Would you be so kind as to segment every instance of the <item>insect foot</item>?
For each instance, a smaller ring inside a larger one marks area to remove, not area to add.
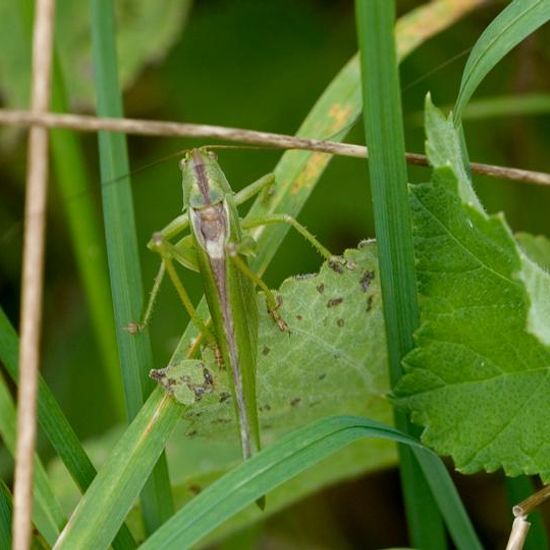
[[[267,310],[270,315],[281,331],[290,333],[289,326],[280,314],[278,310],[279,310],[283,303],[282,296],[277,295],[275,304],[266,303]]]

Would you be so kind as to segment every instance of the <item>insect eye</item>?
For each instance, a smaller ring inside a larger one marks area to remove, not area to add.
[[[188,162],[188,158],[186,157],[184,157],[184,158],[180,160],[179,165],[180,169],[184,169],[186,166]]]
[[[215,152],[210,150],[208,152],[207,150],[208,157],[212,160],[217,160],[217,156]]]

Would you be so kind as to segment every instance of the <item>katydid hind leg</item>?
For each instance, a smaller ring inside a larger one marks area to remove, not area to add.
[[[160,288],[166,272],[165,265],[163,261],[161,261],[159,269],[155,277],[153,286],[150,292],[146,308],[143,316],[141,321],[138,326],[138,330],[141,331],[145,329],[149,325]]]
[[[331,260],[337,258],[326,247],[322,245],[314,235],[304,226],[291,216],[287,214],[273,214],[261,218],[246,220],[244,220],[242,224],[243,228],[250,228],[281,223],[290,225],[300,233],[314,248],[321,256],[327,260]]]
[[[154,280],[153,286],[150,292],[145,310],[141,319],[139,322],[130,322],[125,328],[126,331],[134,335],[146,329],[149,325],[160,289],[165,273],[165,267],[164,262],[161,261],[159,268]]]
[[[230,259],[239,270],[249,279],[265,293],[266,305],[269,313],[282,332],[290,332],[287,324],[281,315],[279,310],[282,305],[280,299],[276,298],[274,294],[265,283],[248,265],[238,254],[238,247],[230,242],[227,246]]]
[[[176,271],[172,261],[170,258],[165,258],[163,261],[165,262],[166,270],[173,284],[182,303],[189,315],[192,321],[198,329],[205,337],[210,346],[215,350],[217,356],[219,352],[217,350],[218,344],[214,335],[205,322],[200,316],[191,301],[186,289]]]

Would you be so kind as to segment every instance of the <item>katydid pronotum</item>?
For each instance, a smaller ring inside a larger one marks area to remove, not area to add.
[[[287,330],[285,322],[279,314],[277,300],[259,276],[249,268],[247,257],[254,253],[254,240],[244,232],[250,228],[273,223],[287,223],[295,227],[327,260],[333,257],[306,229],[290,216],[278,214],[261,219],[242,221],[238,218],[237,205],[273,184],[273,176],[265,176],[235,196],[213,153],[205,148],[190,150],[180,163],[184,201],[183,214],[154,235],[149,246],[161,255],[162,262],[142,324],[148,322],[159,286],[165,272],[169,275],[185,308],[205,339],[214,349],[220,362],[228,371],[236,410],[243,458],[247,459],[260,448],[260,435],[255,386],[258,316],[255,286],[259,286],[264,292],[269,312],[281,330]],[[211,317],[211,324],[201,319],[191,302],[174,265],[174,260],[183,266],[200,273]],[[188,226],[191,233],[174,244],[169,240],[180,235]]]

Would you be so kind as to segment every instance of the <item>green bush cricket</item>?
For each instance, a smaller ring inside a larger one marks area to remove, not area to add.
[[[154,236],[149,246],[161,255],[162,263],[144,319],[144,324],[148,322],[156,294],[165,271],[169,275],[182,302],[205,339],[216,351],[221,364],[228,370],[237,417],[243,458],[247,459],[261,448],[255,384],[257,345],[257,302],[255,288],[256,284],[264,291],[268,308],[280,330],[286,330],[286,325],[278,312],[277,300],[262,280],[249,267],[247,257],[254,253],[254,240],[244,232],[249,228],[272,223],[290,223],[327,259],[333,256],[307,230],[292,218],[283,214],[277,214],[262,219],[240,222],[236,206],[273,183],[273,177],[267,175],[235,195],[218,163],[214,153],[205,149],[194,149],[187,153],[181,162],[184,209],[182,214]],[[199,317],[174,267],[173,259],[187,268],[200,272],[212,322],[211,326]],[[169,241],[188,227],[191,233],[174,244]]]

